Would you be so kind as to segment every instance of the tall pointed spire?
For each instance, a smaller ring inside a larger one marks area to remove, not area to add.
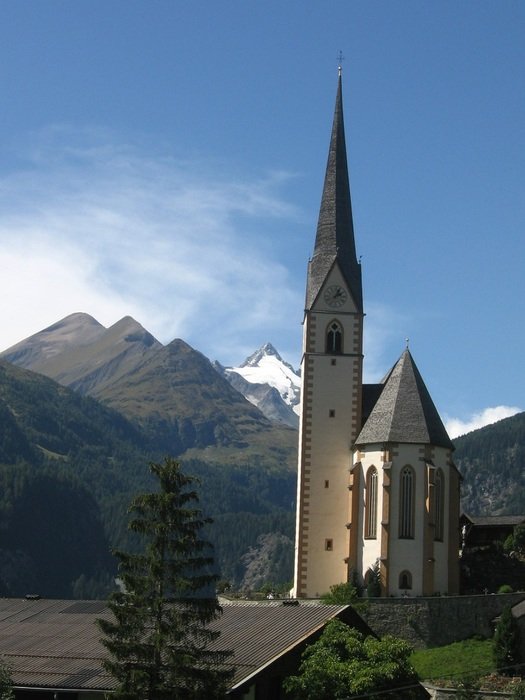
[[[339,67],[338,85],[329,152],[317,230],[314,254],[310,263],[308,279],[306,306],[311,307],[329,271],[337,260],[357,306],[362,311],[362,294],[361,271],[356,255],[348,171],[343,117],[341,68]]]

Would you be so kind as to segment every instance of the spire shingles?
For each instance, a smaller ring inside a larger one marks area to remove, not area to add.
[[[356,445],[365,444],[395,442],[400,443],[421,443],[453,449],[453,444],[450,439],[421,376],[408,349],[406,349],[383,382],[384,387],[362,430],[356,441]]]
[[[344,129],[341,76],[339,76],[334,117],[327,166],[316,236],[315,249],[309,268],[306,303],[308,309],[313,304],[327,275],[337,260],[358,309],[362,312],[362,295],[361,270],[356,255]]]

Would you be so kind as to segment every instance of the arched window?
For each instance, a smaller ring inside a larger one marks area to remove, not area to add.
[[[332,321],[328,326],[326,336],[326,353],[333,354],[338,354],[342,353],[343,342],[342,344],[343,333],[341,325],[336,321]]]
[[[407,570],[405,570],[400,573],[399,578],[399,589],[408,590],[412,589],[412,574]]]
[[[376,468],[372,466],[368,469],[366,480],[365,520],[365,537],[373,539],[377,537],[377,510],[378,488],[378,476]]]
[[[434,536],[435,540],[442,541],[444,536],[444,476],[442,470],[438,469],[435,474],[434,487],[434,506],[435,528],[435,534]]]
[[[399,538],[414,538],[414,502],[415,476],[411,467],[407,466],[401,471],[400,482],[400,507]]]

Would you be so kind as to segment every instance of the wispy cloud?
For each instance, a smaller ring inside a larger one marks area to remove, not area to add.
[[[498,406],[486,408],[481,411],[474,414],[469,418],[465,420],[446,417],[444,422],[451,439],[491,424],[514,415],[521,412],[523,409],[516,407],[500,405]]]
[[[258,179],[232,175],[215,163],[145,156],[136,149],[108,144],[99,133],[82,134],[56,129],[42,135],[23,168],[0,179],[0,290],[5,301],[0,312],[0,350],[73,312],[85,310],[107,326],[128,314],[133,316],[164,343],[180,336],[209,356],[223,360],[238,360],[244,350],[251,353],[259,339],[278,341],[279,334],[285,334],[290,325],[289,313],[277,314],[276,309],[301,308],[303,289],[296,289],[288,271],[268,247],[259,245],[265,228],[291,226],[300,215],[285,199],[283,191],[289,176],[281,172],[266,174]]]

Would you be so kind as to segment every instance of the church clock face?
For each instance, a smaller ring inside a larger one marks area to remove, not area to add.
[[[331,285],[325,290],[324,295],[324,300],[327,305],[333,308],[339,308],[346,302],[347,298],[347,294],[344,288],[338,285]]]

